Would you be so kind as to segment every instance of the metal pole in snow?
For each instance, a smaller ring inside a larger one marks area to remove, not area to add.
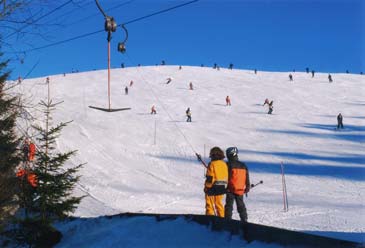
[[[206,158],[206,144],[204,144],[204,158]]]
[[[285,178],[284,167],[283,162],[281,162],[281,166],[282,182],[283,197],[284,211],[285,212],[289,211],[288,210],[288,203],[287,194]]]
[[[111,104],[110,89],[110,35],[111,35],[109,31],[108,36],[108,95],[109,111],[111,108]]]

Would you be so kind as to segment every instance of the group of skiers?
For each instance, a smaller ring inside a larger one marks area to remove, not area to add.
[[[125,90],[125,95],[128,95],[129,91],[129,90],[128,86],[125,86],[124,92]],[[132,79],[129,84],[129,87],[132,87],[134,82],[133,81]]]
[[[243,199],[244,194],[247,194],[250,190],[250,182],[248,169],[245,163],[238,160],[238,151],[237,147],[230,147],[226,149],[226,156],[228,160],[226,163],[224,160],[225,156],[223,150],[218,147],[213,147],[210,151],[209,156],[211,160],[207,166],[198,153],[196,155],[198,159],[206,168],[206,178],[204,186],[206,215],[214,215],[232,220],[233,203],[236,202],[236,206],[241,220],[244,224],[248,221],[247,212]],[[223,204],[223,199],[226,194],[225,204]]]
[[[328,74],[328,79],[330,83],[334,81],[333,80],[331,74]],[[289,74],[289,81],[293,81],[293,75],[291,74]],[[312,73],[311,71],[312,75],[312,79],[313,78],[315,73],[312,69]],[[309,69],[307,67],[308,71],[307,69],[307,73],[309,73]]]

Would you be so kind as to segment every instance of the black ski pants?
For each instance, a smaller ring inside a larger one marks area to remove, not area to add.
[[[339,123],[338,121],[337,129],[342,128],[344,128],[342,121],[340,121]]]
[[[233,204],[234,200],[236,202],[237,210],[239,214],[241,221],[246,222],[247,220],[247,212],[243,199],[243,195],[238,195],[228,192],[226,195],[225,214],[225,218],[230,219],[232,219]]]

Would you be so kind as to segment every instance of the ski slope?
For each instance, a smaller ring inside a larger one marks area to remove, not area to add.
[[[81,203],[74,215],[81,217],[94,217],[125,212],[180,214],[204,214],[204,167],[196,161],[195,152],[202,154],[207,162],[210,147],[218,146],[225,150],[228,146],[238,146],[239,158],[248,164],[252,184],[261,180],[265,183],[252,190],[245,199],[249,222],[364,242],[365,216],[365,83],[363,75],[343,74],[331,74],[334,82],[329,84],[326,73],[317,73],[314,78],[304,72],[291,72],[295,81],[289,82],[289,72],[257,72],[242,70],[233,70],[183,66],[181,70],[176,66],[147,66],[111,70],[111,108],[131,107],[131,110],[110,113],[88,108],[89,105],[108,108],[107,70],[50,76],[50,95],[54,102],[63,101],[52,115],[54,123],[72,121],[64,130],[57,142],[57,148],[61,151],[78,150],[77,156],[73,157],[66,166],[74,166],[80,163],[87,163],[80,172],[82,176],[75,192],[78,195],[88,195]],[[22,94],[27,104],[36,106],[29,109],[34,119],[34,124],[44,125],[41,109],[36,104],[41,100],[45,100],[48,92],[45,78],[26,79],[15,91]],[[285,166],[289,212],[284,212],[280,168],[281,161]],[[345,129],[336,131],[336,115],[341,112],[343,116]],[[267,106],[262,106],[266,97],[274,102],[273,116],[267,114]],[[185,111],[189,106],[192,112],[192,123],[186,123]],[[22,131],[29,129],[30,123],[21,121]],[[233,105],[227,107],[224,100],[228,94]],[[157,115],[150,115],[152,105],[156,105]],[[129,87],[128,95],[123,94],[125,86]],[[165,84],[168,77],[174,78],[171,83]],[[194,90],[189,90],[190,81],[194,86]],[[234,219],[240,219],[234,210]],[[129,88],[132,79],[135,84]]]

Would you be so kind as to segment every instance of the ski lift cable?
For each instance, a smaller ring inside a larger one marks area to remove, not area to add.
[[[64,26],[63,28],[65,28],[67,27],[81,22],[97,15],[99,15],[99,12],[92,14],[85,17],[83,17],[74,21],[64,24],[62,25]],[[111,7],[106,9],[106,11],[113,10],[117,9],[134,1],[136,0],[129,0],[129,1],[122,3],[120,3]],[[58,29],[51,30],[50,32],[53,32],[62,29],[62,28],[58,28]],[[93,2],[88,3],[89,4]]]
[[[15,34],[26,28],[31,25],[34,24],[40,20],[53,13],[67,5],[72,2],[74,1],[72,0],[70,0],[66,2],[52,10],[41,16],[32,22],[25,25],[21,27],[14,32],[6,36],[4,39],[8,39],[9,38]]]
[[[95,34],[100,33],[106,31],[103,29],[101,30],[100,30],[84,34],[74,37],[60,41],[52,43],[42,46],[34,48],[28,49],[30,50],[24,50],[16,53],[23,53],[30,52],[43,49],[46,48],[58,45],[72,41],[90,36]],[[187,3],[178,5],[170,8],[153,13],[146,16],[141,17],[124,23],[119,25],[120,26],[123,28],[123,25],[127,25],[138,21],[155,15],[169,11],[186,5],[189,4],[199,1],[200,0],[195,0]]]
[[[174,124],[176,128],[184,138],[187,143],[190,147],[194,154],[198,154],[197,153],[193,146],[186,136],[176,123],[175,124],[174,120],[167,109],[166,108],[155,92],[153,88],[146,78],[142,75],[144,74],[137,66],[138,75],[140,75],[143,81],[147,84],[151,91],[153,95],[157,101],[161,106],[164,111],[165,111],[169,118]],[[128,53],[125,53],[129,60],[133,63],[134,63],[132,58],[130,57]]]
[[[137,18],[126,22],[118,26],[124,25],[127,25],[144,19],[157,15],[163,13],[185,6],[199,1],[200,0],[195,0],[191,1],[174,6],[160,11]]]

